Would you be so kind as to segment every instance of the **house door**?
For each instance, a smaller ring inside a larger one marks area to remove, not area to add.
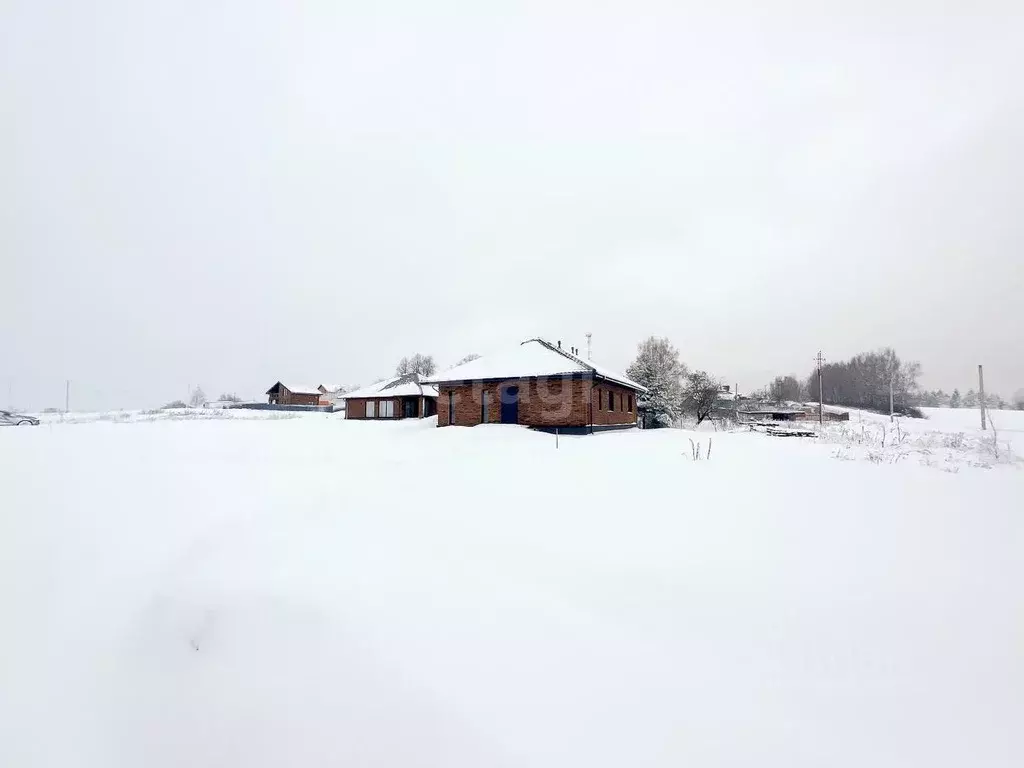
[[[403,402],[403,418],[413,418],[417,417],[417,399],[405,399]]]
[[[500,417],[501,423],[514,424],[518,424],[518,400],[519,390],[518,386],[513,385],[501,389]]]

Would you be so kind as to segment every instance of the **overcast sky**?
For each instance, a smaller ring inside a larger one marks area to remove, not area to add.
[[[976,364],[985,363],[987,385],[1007,397],[1024,385],[1024,220],[1021,189],[1024,169],[1024,3],[912,3],[466,2],[183,2],[0,0],[0,384],[23,409],[63,404],[65,378],[71,378],[73,408],[151,407],[187,394],[189,384],[255,397],[278,379],[359,384],[390,374],[402,355],[430,352],[443,364],[537,335],[583,346],[591,330],[596,361],[622,369],[645,335],[668,335],[691,367],[704,368],[749,391],[779,374],[807,375],[819,347],[830,360],[886,345],[922,363],[928,387],[975,387]]]

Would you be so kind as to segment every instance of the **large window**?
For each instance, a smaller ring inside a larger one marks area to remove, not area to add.
[[[631,393],[628,397],[628,411],[632,413],[634,409],[633,395]]]
[[[379,402],[379,418],[394,418],[394,400],[384,400]]]
[[[448,425],[455,425],[455,406],[454,393],[450,392],[448,396]]]
[[[371,401],[366,401],[366,418],[375,418],[376,414],[376,401],[369,400]]]
[[[614,404],[614,392],[610,391],[608,393],[608,411],[615,411]]]
[[[489,392],[485,389],[482,393],[481,410],[481,423],[488,424],[489,396]]]

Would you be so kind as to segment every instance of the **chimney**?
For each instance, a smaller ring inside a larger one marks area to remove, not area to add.
[[[561,339],[560,341],[559,339],[557,343],[558,349],[561,349],[562,345]]]

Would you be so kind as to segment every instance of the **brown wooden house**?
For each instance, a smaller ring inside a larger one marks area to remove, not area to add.
[[[293,383],[285,384],[279,381],[266,392],[269,404],[278,405],[302,405],[317,406],[321,404],[322,394],[318,385],[306,385]]]
[[[580,357],[577,351],[538,338],[525,341],[513,348],[474,360],[429,378],[438,388],[438,426],[471,426],[487,423],[519,424],[546,430],[558,429],[567,433],[590,433],[603,430],[635,427],[637,423],[637,395],[646,393],[647,389],[623,375],[599,366]]]

